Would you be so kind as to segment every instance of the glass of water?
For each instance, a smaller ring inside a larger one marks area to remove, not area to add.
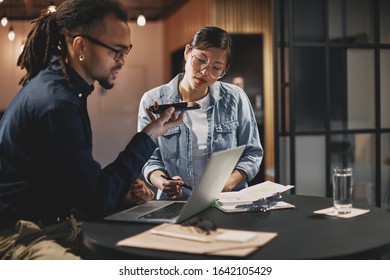
[[[346,167],[337,167],[333,169],[333,201],[335,210],[337,214],[344,214],[351,213],[352,209],[352,201],[353,183],[352,168]]]

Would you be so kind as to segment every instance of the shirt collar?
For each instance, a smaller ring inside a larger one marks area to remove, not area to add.
[[[73,87],[72,92],[74,92],[79,98],[86,97],[91,94],[94,89],[94,86],[87,83],[71,66],[67,65],[66,66],[68,75]],[[53,69],[61,71],[61,68],[58,57],[52,57],[51,62]]]
[[[77,91],[78,96],[81,97],[80,94],[86,97],[87,96],[91,94],[94,89],[93,83],[92,85],[89,85],[72,67],[68,66],[67,66],[68,73],[71,81],[75,90],[76,91]]]

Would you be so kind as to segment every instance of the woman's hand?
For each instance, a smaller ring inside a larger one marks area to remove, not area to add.
[[[183,188],[182,186],[184,183],[181,178],[182,177],[176,176],[172,177],[174,178],[168,178],[170,179],[164,178],[165,182],[162,183],[163,187],[162,191],[166,194],[169,199],[174,200],[179,200],[181,199],[183,194],[182,192]]]
[[[153,171],[150,175],[150,180],[153,185],[158,188],[167,195],[168,198],[172,200],[180,200],[182,197],[182,191],[184,182],[182,181],[181,177],[177,176],[175,176],[172,178],[167,178],[165,173],[160,170],[155,170],[157,171]]]
[[[230,176],[227,181],[222,191],[223,192],[229,192],[233,190],[235,186],[244,181],[248,178],[247,177],[246,173],[240,170],[235,169]]]

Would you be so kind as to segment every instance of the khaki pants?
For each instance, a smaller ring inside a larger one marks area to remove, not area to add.
[[[0,259],[19,260],[17,259],[54,260],[72,260],[81,259],[83,255],[87,258],[94,258],[93,253],[84,247],[78,237],[80,232],[81,223],[76,221],[74,218],[70,218],[63,222],[42,228],[30,221],[19,220],[13,229],[8,229],[0,231]]]

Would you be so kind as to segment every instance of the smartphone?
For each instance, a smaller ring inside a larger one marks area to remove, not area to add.
[[[160,114],[164,112],[167,108],[172,107],[176,108],[175,109],[175,112],[190,110],[193,110],[201,108],[201,107],[198,103],[194,102],[178,102],[180,103],[162,104],[161,104],[155,107],[154,105],[150,106],[149,108],[152,112],[156,114]]]

